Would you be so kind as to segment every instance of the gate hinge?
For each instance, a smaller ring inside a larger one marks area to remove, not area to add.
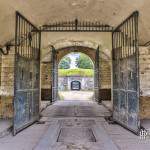
[[[0,50],[3,55],[8,55],[9,54],[10,48],[16,46],[16,45],[9,42],[4,45],[4,46],[0,46]],[[17,46],[18,46],[18,45]]]
[[[4,55],[8,55],[10,50],[10,46],[8,45],[4,45],[6,46],[0,47],[1,54],[2,53]]]

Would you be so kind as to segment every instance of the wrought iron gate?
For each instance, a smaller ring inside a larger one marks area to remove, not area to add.
[[[140,123],[138,115],[139,111],[139,63],[138,36],[138,12],[135,12],[130,16],[121,24],[115,29],[112,35],[113,43],[112,57],[113,61],[113,112],[113,116],[114,120],[130,130],[136,133],[138,133],[140,127]]]
[[[14,89],[14,112],[13,131],[14,135],[18,132],[34,122],[34,121],[38,120],[39,116],[39,105],[40,83],[40,32],[38,32],[38,29],[23,16],[18,12],[16,12],[16,27],[15,48],[15,73],[14,80],[15,78]],[[37,32],[32,32],[33,28]]]
[[[58,90],[58,70],[57,57],[57,53],[54,47],[52,45],[51,49],[52,47],[51,52],[52,50],[51,57],[52,71],[52,102],[56,101],[57,100]]]
[[[100,102],[99,93],[99,47],[98,47],[95,53],[95,63],[94,68],[95,66],[94,71],[95,69],[94,77],[95,75],[94,81],[94,85],[95,99],[97,102]]]

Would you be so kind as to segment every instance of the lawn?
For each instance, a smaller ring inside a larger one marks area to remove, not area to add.
[[[59,76],[77,76],[90,77],[94,76],[94,70],[92,69],[84,69],[79,68],[75,69],[60,69],[58,70]]]

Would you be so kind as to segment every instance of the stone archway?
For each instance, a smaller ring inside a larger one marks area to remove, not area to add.
[[[98,45],[97,43],[89,41],[72,41],[64,40],[60,40],[52,44],[55,49],[57,54],[57,65],[61,58],[63,57],[69,53],[74,52],[80,52],[85,54],[90,57],[93,62],[95,61],[95,50],[97,49]],[[102,87],[100,88],[109,89],[110,92],[111,86],[111,55],[109,50],[106,50],[106,52],[102,51],[101,46],[100,49],[100,61],[102,65],[99,66],[102,71],[101,70],[99,75],[100,77],[100,81],[103,85],[100,86]],[[48,52],[43,55],[42,54],[42,59],[43,65],[45,69],[42,70],[44,71],[49,70],[50,66],[51,68],[51,64],[50,59],[51,61],[52,48],[50,44]],[[51,78],[49,73],[49,75],[44,74],[45,77],[46,75],[49,80]],[[50,85],[51,83],[48,81],[49,82],[44,82],[49,84],[49,89],[51,88]],[[44,77],[42,78],[42,82],[44,81]],[[50,90],[46,90],[49,91],[50,93]],[[46,87],[44,86],[43,86],[44,88]],[[101,69],[102,68],[104,69]],[[50,98],[50,95],[49,96]]]
[[[58,65],[61,59],[66,55],[73,52],[77,52],[84,53],[86,55],[92,60],[93,64],[96,65],[98,60],[96,60],[96,53],[97,49],[87,47],[83,46],[79,46],[75,45],[77,46],[72,45],[72,46],[60,48],[55,50],[56,56],[56,60],[53,61],[56,61],[52,63],[56,64],[55,68],[52,70],[54,70],[53,75],[53,81],[55,81],[55,83],[51,84],[54,86],[52,86],[54,93],[55,97],[54,95],[53,101],[55,99],[58,99]],[[96,94],[99,90],[98,91],[97,84],[99,87],[99,80],[97,78],[98,75],[96,75],[100,73],[99,72],[95,70],[99,70],[95,66],[94,69],[94,92],[95,90],[94,95],[95,95],[94,98],[97,102],[99,99],[99,98],[98,94]]]
[[[95,49],[89,48],[90,47],[76,46],[69,46],[71,47],[66,47],[59,49],[57,49],[57,57],[58,55],[57,60],[58,62],[66,55],[73,52],[78,52],[83,53],[90,57],[90,58],[94,63],[95,59]]]
[[[98,45],[100,48],[100,57],[107,61],[109,61],[109,65],[111,66],[111,50],[106,49],[106,50],[101,49],[101,45],[102,44],[91,41],[85,41],[69,40],[61,39],[59,40],[58,40],[49,44],[49,46],[44,49],[47,52],[43,53],[42,52],[41,61],[45,62],[49,62],[50,60],[50,56],[52,48],[50,47],[52,46],[58,51],[62,49],[70,48],[70,47],[74,47],[74,51],[75,49],[75,47],[81,47],[81,48],[83,47],[88,49],[89,51],[90,49],[93,50],[97,49]],[[91,57],[89,53],[87,52],[86,52],[89,57]],[[84,50],[83,53],[85,53]],[[73,48],[72,49],[73,52]]]

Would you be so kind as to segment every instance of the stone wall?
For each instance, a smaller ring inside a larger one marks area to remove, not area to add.
[[[9,53],[9,55],[2,55],[1,60],[2,65],[1,66],[1,78],[0,95],[0,118],[11,118],[13,114],[13,105],[14,89],[14,51],[12,48]]]
[[[140,53],[139,62],[140,66],[139,64],[140,70],[140,115],[141,119],[149,118],[150,120],[150,49],[145,47],[140,47]]]
[[[111,65],[110,61],[108,61],[101,59],[100,62],[100,88],[103,89],[111,89]]]
[[[41,100],[50,100],[52,96],[51,93],[51,63],[49,62],[45,63],[41,63]]]
[[[41,88],[43,89],[47,89],[51,88],[51,63],[49,62],[45,63],[41,63]]]
[[[58,80],[58,88],[60,91],[71,90],[71,82],[74,81],[79,81],[81,84],[81,90],[86,90],[84,91],[89,90],[94,90],[94,77],[88,77],[74,76],[67,76],[63,77],[59,77]]]

